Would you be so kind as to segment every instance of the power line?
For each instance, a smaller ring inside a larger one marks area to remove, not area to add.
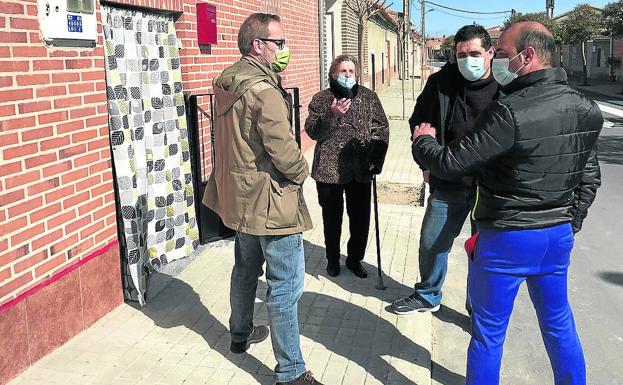
[[[498,16],[494,17],[475,17],[459,15],[448,12],[442,10],[437,8],[432,7],[429,9],[436,9],[434,10],[444,14],[460,18],[472,20],[489,20],[500,19],[505,17],[505,15]]]
[[[439,7],[450,10],[458,12],[474,14],[504,14],[512,12],[511,10],[504,11],[488,12],[471,11],[454,8],[439,4],[430,1],[426,1],[426,3]],[[420,3],[424,0],[418,0]]]

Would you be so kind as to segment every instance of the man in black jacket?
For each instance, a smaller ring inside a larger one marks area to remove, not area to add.
[[[425,122],[414,131],[413,156],[419,164],[440,175],[458,176],[477,171],[478,194],[474,215],[479,231],[474,259],[469,266],[468,287],[473,308],[472,323],[472,338],[469,346],[466,385],[498,385],[503,344],[514,301],[520,284],[525,280],[537,314],[543,338],[553,369],[556,385],[586,385],[586,375],[584,357],[567,296],[567,274],[575,232],[579,231],[600,185],[600,171],[596,153],[596,143],[604,120],[596,104],[568,86],[566,74],[562,68],[551,68],[551,60],[555,45],[552,35],[544,26],[534,21],[514,24],[501,35],[492,70],[505,95],[492,104],[479,118],[474,132],[446,146],[440,146],[434,139],[435,129]]]
[[[455,35],[456,63],[447,63],[440,71],[429,78],[423,91],[419,97],[409,122],[412,132],[415,127],[424,122],[430,123],[440,131],[437,140],[441,145],[460,139],[473,130],[474,124],[481,113],[492,101],[498,97],[499,87],[491,75],[490,65],[494,52],[489,34],[481,25],[468,25],[461,28]],[[429,182],[431,193],[422,225],[419,250],[419,265],[421,281],[415,284],[413,294],[405,298],[399,299],[392,304],[392,309],[396,314],[405,315],[420,312],[439,310],[442,297],[442,287],[447,270],[447,259],[454,240],[458,235],[475,200],[475,185],[471,177],[450,178],[446,175],[424,172],[425,181]]]

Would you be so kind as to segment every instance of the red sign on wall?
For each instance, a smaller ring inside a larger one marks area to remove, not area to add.
[[[198,45],[212,45],[217,43],[217,28],[216,9],[216,5],[205,3],[196,3],[197,11],[197,25]]]

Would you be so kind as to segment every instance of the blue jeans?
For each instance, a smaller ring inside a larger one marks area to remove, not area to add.
[[[447,272],[448,254],[452,247],[454,239],[458,236],[465,221],[473,206],[475,198],[475,187],[466,187],[452,190],[436,189],[431,193],[423,220],[420,237],[419,256],[419,265],[421,281],[414,285],[415,295],[435,306],[441,303],[442,295],[442,286]]]
[[[258,236],[237,232],[235,240],[235,263],[231,277],[230,301],[231,305],[230,330],[232,342],[244,342],[253,331],[253,315],[258,279],[262,274],[262,265],[266,260],[266,279],[268,287],[266,302],[269,318],[271,339],[277,364],[275,370],[276,382],[287,382],[297,378],[306,372],[305,365],[300,348],[300,339],[298,323],[297,304],[303,292],[305,271],[302,233],[277,236]]]
[[[586,373],[584,357],[567,296],[567,274],[574,238],[570,223],[541,229],[523,230],[505,230],[481,229],[477,243],[475,260],[471,262],[468,283],[473,309],[472,322],[472,338],[468,350],[467,373],[466,385],[499,385],[499,374],[505,337],[515,298],[521,283],[526,281],[530,297],[535,308],[542,336],[553,370],[556,385],[586,385]]]

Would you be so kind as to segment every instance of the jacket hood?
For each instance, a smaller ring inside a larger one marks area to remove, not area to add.
[[[241,98],[243,94],[256,84],[260,82],[268,82],[275,85],[279,84],[280,80],[278,75],[255,59],[249,56],[244,56],[242,59],[224,70],[213,82],[213,88],[218,101],[216,104],[216,116],[222,115],[229,111],[236,102]]]

